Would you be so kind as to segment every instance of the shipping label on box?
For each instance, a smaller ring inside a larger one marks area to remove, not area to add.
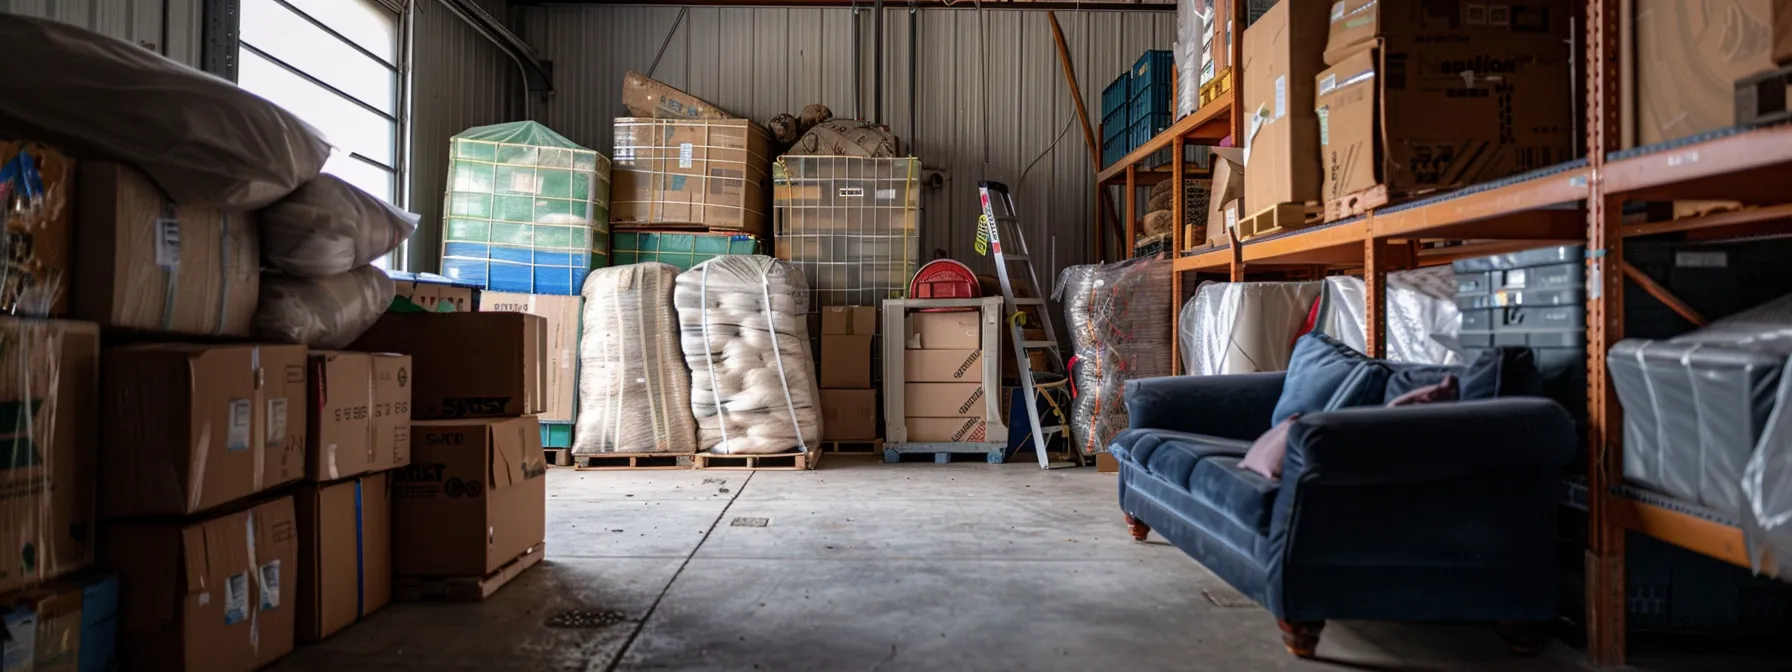
[[[829,306],[821,308],[821,335],[874,335],[876,331],[876,308],[867,306]]]
[[[483,292],[478,310],[488,312],[517,312],[533,314],[544,318],[547,343],[545,366],[547,396],[545,410],[540,414],[543,421],[571,423],[575,420],[577,395],[576,382],[579,341],[583,305],[581,296],[539,295],[496,292]]]
[[[944,418],[910,417],[905,419],[908,442],[986,442],[987,424],[983,418],[958,417]]]
[[[376,352],[373,356],[373,404],[372,446],[376,462],[387,468],[400,467],[409,463],[411,450],[410,429],[411,421],[411,356]]]
[[[822,432],[824,440],[851,441],[863,441],[877,438],[877,413],[878,391],[874,389],[854,390],[830,390],[822,391],[820,402],[823,416]]]
[[[529,417],[418,421],[412,426],[413,450],[411,464],[393,473],[393,572],[399,576],[484,577],[543,541],[545,533],[546,466],[537,418]]]
[[[826,334],[821,337],[821,354],[818,374],[819,386],[824,389],[861,389],[871,387],[871,335],[852,335]]]
[[[981,350],[904,350],[904,382],[981,382],[983,378]]]
[[[982,348],[981,323],[982,316],[980,311],[963,312],[917,313],[907,316],[906,347],[912,349],[936,349],[949,350],[978,349]]]
[[[988,408],[982,383],[906,383],[904,391],[904,415],[908,417],[986,417]]]

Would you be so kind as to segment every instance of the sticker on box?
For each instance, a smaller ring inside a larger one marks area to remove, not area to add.
[[[265,611],[276,609],[280,603],[280,559],[274,559],[260,568],[261,583],[260,584],[261,593],[260,610]]]
[[[251,440],[252,414],[252,401],[247,398],[239,398],[229,401],[226,451],[237,451],[249,449]]]
[[[224,609],[225,625],[233,625],[245,621],[248,617],[248,572],[243,572],[227,577],[224,588],[225,598]]]
[[[271,445],[278,445],[284,441],[286,436],[288,419],[287,414],[287,399],[283,398],[268,399],[268,409],[267,430],[265,434],[265,441]]]

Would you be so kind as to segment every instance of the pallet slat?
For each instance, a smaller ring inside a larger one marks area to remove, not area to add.
[[[704,453],[699,453],[694,456],[694,466],[698,469],[721,470],[782,470],[799,471],[815,469],[822,455],[817,452],[790,452],[765,455],[731,455]]]
[[[598,454],[572,455],[572,464],[577,471],[651,470],[682,470],[692,468],[693,462],[692,453],[603,453]]]
[[[1322,218],[1326,209],[1315,203],[1281,203],[1263,209],[1240,220],[1237,226],[1242,240],[1306,228],[1322,223]]]
[[[824,440],[821,445],[821,452],[849,454],[882,454],[884,443],[882,439],[867,439],[865,440]]]
[[[481,577],[421,577],[393,576],[393,594],[395,599],[401,601],[439,600],[454,601],[480,601],[486,599],[528,569],[540,563],[545,555],[545,543],[537,543],[513,560],[492,573]]]
[[[931,455],[935,463],[950,463],[953,455],[982,455],[987,463],[998,464],[1003,462],[1006,449],[1005,444],[987,443],[966,443],[933,442],[929,443],[886,443],[883,453],[885,463],[901,463],[903,455]]]
[[[1390,194],[1385,184],[1376,186],[1335,199],[1326,202],[1325,221],[1331,222],[1368,213],[1372,209],[1386,205],[1390,202]]]

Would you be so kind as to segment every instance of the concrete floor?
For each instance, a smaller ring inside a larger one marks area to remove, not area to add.
[[[1203,594],[1237,595],[1181,552],[1161,542],[1135,543],[1126,534],[1114,500],[1114,477],[1087,469],[1045,472],[1027,464],[884,465],[864,456],[828,456],[819,472],[581,472],[554,468],[549,474],[547,560],[483,603],[397,603],[321,644],[303,648],[274,667],[278,670],[925,670],[1581,670],[1581,652],[1557,643],[1542,658],[1514,659],[1485,628],[1347,622],[1328,624],[1316,662],[1287,656],[1272,618],[1256,606],[1221,607]],[[1749,656],[1718,647],[1725,654],[1634,652],[1632,662],[1643,669],[1736,671],[1786,669],[1792,659]],[[546,620],[570,610],[614,613],[622,622],[589,630],[547,627]],[[765,527],[737,526],[740,518],[768,518]]]

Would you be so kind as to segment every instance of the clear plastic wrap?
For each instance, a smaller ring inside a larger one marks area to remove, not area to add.
[[[1071,413],[1071,437],[1085,456],[1104,451],[1114,435],[1129,425],[1123,396],[1124,382],[1133,379],[1172,375],[1170,312],[1173,308],[1170,260],[1152,256],[1113,264],[1072,266],[1062,271],[1054,296],[1063,306],[1075,356],[1072,369],[1075,392]]]
[[[1457,287],[1451,266],[1441,266],[1387,274],[1387,359],[1394,362],[1445,365],[1461,363],[1461,356],[1445,343],[1457,342],[1461,326],[1461,313],[1454,300]]]
[[[801,272],[774,258],[755,256],[719,256],[678,275],[674,297],[681,333],[681,346],[691,374],[691,407],[698,426],[698,446],[716,454],[770,454],[796,449],[807,453],[820,436],[818,394],[806,322],[810,292]]]
[[[331,150],[320,134],[293,114],[226,81],[181,64],[134,44],[54,21],[0,14],[0,44],[6,45],[7,58],[0,60],[0,80],[12,95],[0,96],[0,137],[29,138],[52,143],[83,159],[109,159],[132,165],[147,174],[174,203],[242,210],[261,208],[280,199],[320,173]]]
[[[1190,375],[1213,375],[1281,371],[1287,368],[1293,346],[1324,286],[1322,282],[1256,282],[1234,283],[1210,282],[1200,286],[1195,295],[1183,306],[1180,318],[1180,341],[1186,373]],[[1361,306],[1361,291],[1357,291],[1357,305]]]
[[[418,216],[396,208],[333,175],[325,174],[305,183],[295,191],[259,213],[263,260],[270,266],[287,274],[302,277],[322,277],[346,272],[368,264],[397,248],[416,230]]]
[[[343,349],[368,330],[391,305],[394,294],[394,283],[383,270],[372,266],[364,266],[349,272],[321,278],[300,278],[264,272],[260,286],[260,302],[254,317],[255,332],[259,337],[282,343],[301,344],[320,349]]]
[[[1202,14],[1204,3],[1199,0],[1177,0],[1176,31],[1174,46],[1174,56],[1177,70],[1176,105],[1175,117],[1179,119],[1197,110],[1199,106],[1199,91],[1201,80],[1204,33],[1208,17]]]
[[[573,455],[646,452],[693,453],[697,451],[697,431],[690,401],[691,379],[680,344],[680,330],[673,306],[673,292],[680,269],[664,263],[640,263],[592,271],[585,281],[579,376],[579,413],[572,451]]]

